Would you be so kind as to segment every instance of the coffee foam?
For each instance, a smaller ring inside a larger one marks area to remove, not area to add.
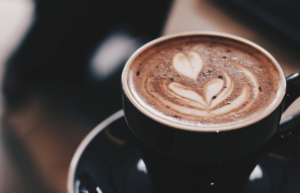
[[[225,38],[204,36],[200,37],[195,36],[186,38],[177,38],[159,43],[145,50],[135,58],[129,67],[127,83],[130,91],[135,99],[148,111],[156,115],[165,120],[185,125],[208,127],[212,127],[235,124],[252,118],[258,116],[270,106],[276,97],[281,80],[278,70],[271,60],[262,53],[250,46],[234,40],[229,40]]]

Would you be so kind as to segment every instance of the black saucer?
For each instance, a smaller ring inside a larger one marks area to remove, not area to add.
[[[120,110],[105,120],[89,133],[87,137],[82,142],[78,148],[72,160],[69,172],[68,181],[68,193],[149,193],[153,192],[151,184],[146,167],[137,150],[128,127],[124,119],[123,110]],[[246,193],[300,193],[300,138],[297,137],[280,148],[268,154],[256,167],[252,173],[246,186]]]

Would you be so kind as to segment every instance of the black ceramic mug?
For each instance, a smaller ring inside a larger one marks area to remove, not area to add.
[[[188,32],[179,34],[163,37],[150,42],[142,47],[133,54],[126,64],[122,75],[123,97],[123,106],[127,123],[135,138],[137,146],[147,166],[155,191],[167,193],[186,192],[243,192],[243,187],[249,176],[260,159],[269,151],[273,148],[279,146],[285,141],[299,134],[299,130],[277,130],[282,113],[296,99],[300,96],[300,77],[298,72],[285,79],[283,71],[277,61],[265,50],[259,46],[245,39],[235,36],[227,34],[215,32]],[[127,83],[127,73],[129,66],[137,56],[151,46],[173,38],[181,37],[202,36],[202,35],[216,37],[227,38],[231,40],[237,41],[252,47],[266,56],[275,65],[279,72],[280,79],[282,79],[282,84],[279,88],[277,97],[274,99],[272,107],[266,110],[262,115],[245,122],[232,125],[222,129],[217,128],[205,129],[193,129],[188,126],[177,125],[166,121],[148,111],[134,98],[129,90]]]

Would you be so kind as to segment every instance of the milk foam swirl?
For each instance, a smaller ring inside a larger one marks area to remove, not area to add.
[[[170,114],[174,114],[174,118],[180,118],[203,117],[207,118],[211,117],[224,119],[229,116],[232,116],[243,113],[251,108],[253,103],[259,98],[259,87],[258,80],[254,74],[243,66],[237,63],[230,64],[241,74],[238,86],[237,81],[225,70],[220,70],[217,77],[212,78],[207,82],[199,90],[192,86],[184,85],[179,82],[174,81],[172,77],[161,77],[157,86],[161,88],[158,93],[153,86],[153,77],[149,76],[143,77],[144,92],[149,94],[156,101],[160,104],[162,108]],[[178,73],[178,76],[184,76],[193,86],[201,80],[202,70],[205,65],[201,57],[198,53],[192,51],[187,54],[181,53],[177,53],[172,60],[172,67],[174,71]],[[149,74],[150,70],[148,72],[144,72],[144,74]]]

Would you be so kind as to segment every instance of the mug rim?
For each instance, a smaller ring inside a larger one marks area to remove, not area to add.
[[[285,95],[286,89],[286,78],[283,71],[281,67],[274,57],[266,50],[260,46],[253,42],[244,38],[234,35],[221,32],[209,31],[186,31],[188,32],[183,32],[160,37],[149,42],[144,45],[134,52],[128,60],[123,68],[121,80],[122,80],[122,88],[126,96],[133,105],[142,113],[153,120],[158,122],[162,124],[173,128],[178,129],[196,132],[215,132],[228,131],[243,128],[258,122],[266,117],[276,110],[283,100]],[[243,43],[252,47],[258,50],[268,58],[269,58],[278,70],[281,80],[280,85],[275,98],[270,105],[268,109],[264,112],[250,119],[243,122],[239,122],[231,125],[222,125],[214,127],[204,127],[191,125],[177,124],[179,123],[169,121],[160,117],[159,115],[152,113],[140,104],[133,96],[132,92],[130,92],[127,81],[129,68],[131,64],[138,55],[149,47],[158,43],[164,41],[174,38],[182,37],[186,37],[188,36],[213,36],[225,38],[237,41]]]

